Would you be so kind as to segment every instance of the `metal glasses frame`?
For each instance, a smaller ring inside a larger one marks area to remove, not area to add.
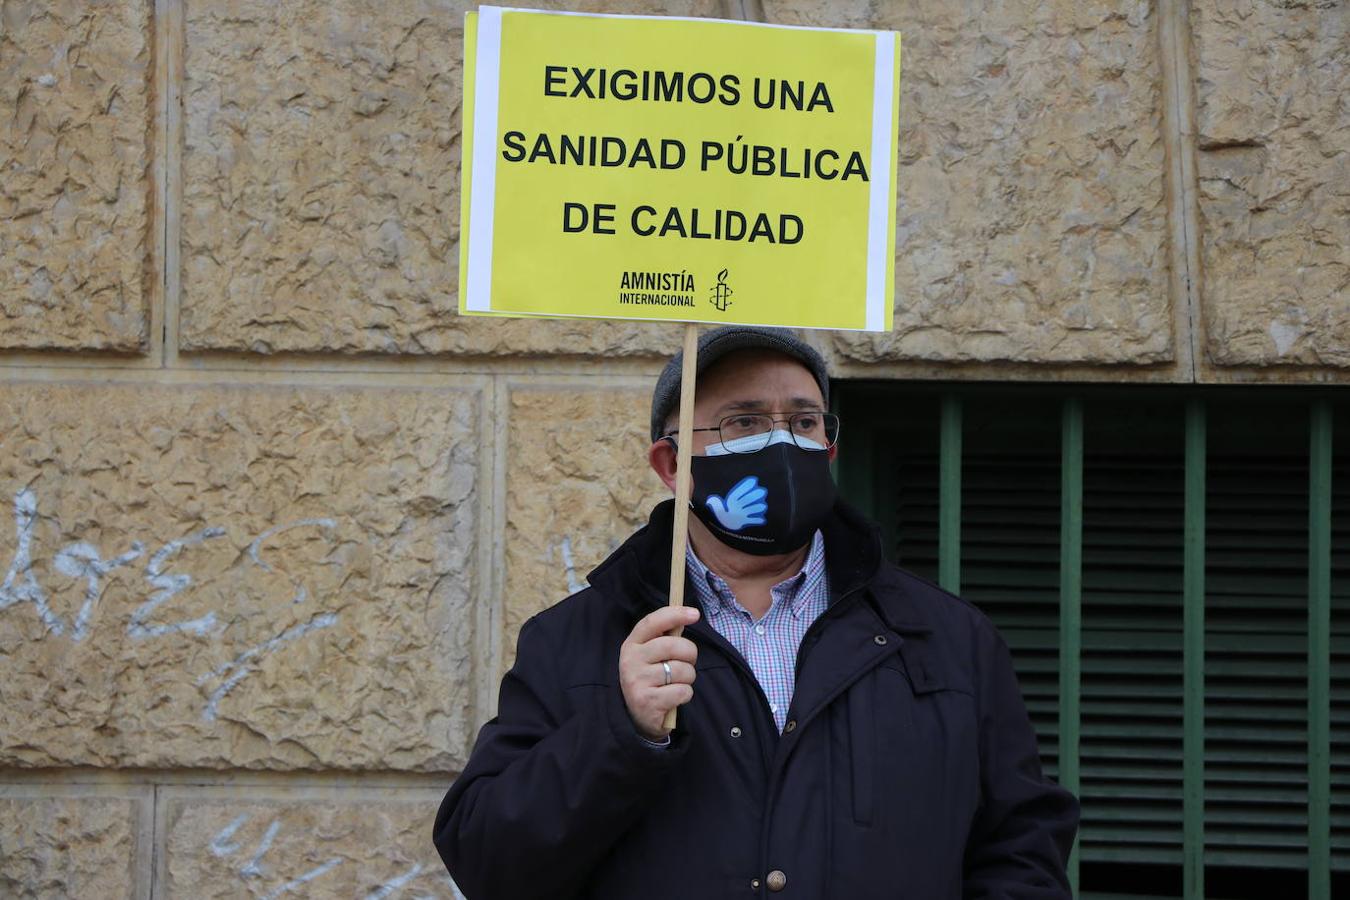
[[[691,428],[695,432],[717,432],[720,442],[725,445],[727,440],[721,431],[727,422],[735,419],[749,417],[770,419],[770,430],[764,434],[770,434],[776,424],[780,422],[788,423],[787,430],[795,445],[802,449],[816,449],[802,447],[797,441],[798,434],[793,427],[794,421],[801,417],[816,417],[825,421],[834,420],[834,437],[824,442],[824,449],[828,450],[837,444],[841,423],[837,414],[820,411],[799,411],[787,414],[786,418],[775,418],[773,413],[738,413],[722,417],[717,426]],[[677,432],[672,431],[662,435],[660,439],[669,440],[674,446]],[[731,451],[735,452],[757,452],[755,451]]]

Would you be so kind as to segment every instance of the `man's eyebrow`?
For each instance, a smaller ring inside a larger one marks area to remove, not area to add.
[[[824,407],[821,401],[812,398],[804,397],[794,397],[790,402],[791,407],[798,410],[823,411]]]
[[[765,401],[752,399],[743,399],[730,401],[722,405],[716,412],[720,415],[724,415],[731,412],[738,411],[760,411],[768,409],[768,405]]]
[[[716,414],[722,416],[738,411],[758,412],[769,410],[770,404],[765,401],[754,399],[743,399],[731,401],[719,407]],[[793,410],[814,411],[823,411],[824,407],[820,400],[808,397],[799,396],[791,398],[788,402],[788,407]]]

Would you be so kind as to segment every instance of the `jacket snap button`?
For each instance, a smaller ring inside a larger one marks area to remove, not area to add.
[[[752,890],[758,890],[761,884],[760,879],[756,878],[751,881],[750,885]]]
[[[879,646],[883,646],[887,644],[887,639],[885,635],[879,634],[874,637],[874,642]]]
[[[785,888],[787,879],[785,873],[780,870],[772,870],[766,877],[766,886],[772,892],[777,892],[781,891]]]
[[[730,730],[730,735],[734,738],[740,737],[742,733],[742,729],[738,726],[732,726]]]
[[[788,720],[785,724],[784,729],[784,733],[788,733],[792,732],[796,728],[796,724],[795,720]]]

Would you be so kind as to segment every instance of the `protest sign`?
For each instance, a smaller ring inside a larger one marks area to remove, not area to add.
[[[888,331],[892,323],[894,256],[894,190],[900,44],[895,32],[798,28],[731,21],[558,13],[485,7],[467,16],[463,133],[460,313],[469,315],[568,316]]]
[[[685,321],[669,603],[683,604],[698,322],[883,331],[892,327],[895,207],[893,203],[901,36],[892,32],[800,28],[715,20],[557,13],[484,7],[466,15],[459,296],[460,314]],[[672,708],[664,727],[676,725]]]

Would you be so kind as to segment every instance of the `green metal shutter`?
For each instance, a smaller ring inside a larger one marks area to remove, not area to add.
[[[1330,650],[1331,772],[1330,800],[1332,869],[1340,873],[1350,873],[1350,399],[1341,402],[1336,412],[1333,440],[1331,532],[1331,619],[1332,629]]]
[[[1350,424],[1306,392],[1137,390],[892,386],[841,392],[845,430],[868,449],[851,458],[865,468],[840,469],[841,488],[883,523],[900,565],[951,586],[986,610],[1009,642],[1049,774],[1058,775],[1061,689],[1078,689],[1063,702],[1078,742],[1067,744],[1084,809],[1079,851],[1084,866],[1108,866],[1121,892],[1195,896],[1329,895],[1350,866]],[[1068,531],[1061,534],[1061,486],[1081,485],[1081,649],[1077,643],[1078,606],[1061,605],[1061,591],[1077,588],[1073,577],[1061,583],[1060,554],[1079,549]],[[1309,635],[1316,553],[1309,539],[1330,540],[1330,633]],[[1072,421],[1087,423],[1080,483],[1061,457],[1061,420],[1066,453]],[[1203,540],[1194,582],[1188,582],[1183,546],[1189,520]],[[1328,694],[1329,683],[1329,734],[1309,730]],[[1061,661],[1081,665],[1081,682],[1060,682]],[[1316,447],[1335,447],[1334,459],[1319,477]],[[1309,503],[1310,493],[1331,516],[1329,535]],[[1309,772],[1329,771],[1329,779],[1310,797]],[[1330,821],[1309,819],[1320,798],[1330,806]],[[1188,463],[1199,491],[1187,510]],[[1309,855],[1309,834],[1321,839],[1324,856]],[[1195,597],[1193,622],[1183,597]],[[1318,494],[1328,473],[1333,490]],[[1061,657],[1061,642],[1079,655]],[[1187,736],[1187,709],[1197,730]],[[1206,889],[1206,867],[1216,876]]]

